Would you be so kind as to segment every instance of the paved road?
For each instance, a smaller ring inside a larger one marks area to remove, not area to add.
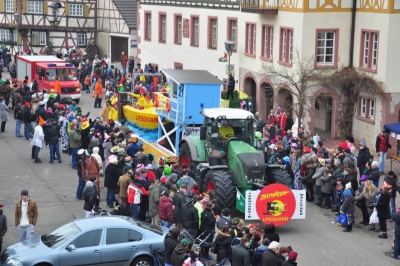
[[[69,166],[67,157],[63,154],[62,163],[49,164],[49,150],[45,149],[40,152],[43,164],[34,164],[30,157],[30,151],[29,142],[21,138],[16,138],[14,133],[15,123],[10,111],[10,119],[6,127],[7,132],[0,135],[0,150],[2,155],[0,161],[0,203],[5,203],[4,212],[8,218],[9,229],[2,244],[6,246],[16,243],[18,239],[14,222],[14,210],[16,202],[19,198],[21,189],[28,189],[30,197],[37,201],[39,209],[39,217],[36,229],[36,235],[40,235],[50,231],[76,218],[84,216],[83,207],[83,202],[75,199],[77,180],[76,172]],[[352,233],[344,233],[334,222],[336,217],[332,212],[321,209],[312,204],[307,203],[307,220],[294,220],[279,229],[282,245],[291,245],[299,254],[298,261],[300,265],[324,265],[328,266],[347,265],[399,265],[396,261],[388,257],[384,253],[390,250],[391,239],[383,240],[377,238],[377,233],[367,231],[367,227],[362,227],[357,224]],[[93,117],[101,110],[93,108],[93,98],[88,94],[83,94],[80,105],[83,109],[84,113],[90,110]],[[101,206],[106,208],[103,196]],[[393,235],[390,228],[389,239]],[[394,223],[388,223],[391,229]],[[104,188],[101,195],[105,195]]]

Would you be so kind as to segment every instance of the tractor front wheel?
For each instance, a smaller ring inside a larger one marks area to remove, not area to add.
[[[186,164],[193,173],[195,173],[197,165],[197,162],[194,162],[192,159],[191,152],[188,144],[185,141],[180,148],[179,155],[179,165],[181,166],[184,164]]]
[[[208,171],[206,176],[205,183],[204,191],[214,190],[215,194],[215,198],[217,202],[217,207],[221,210],[225,208],[229,208],[230,209],[235,206],[235,202],[236,192],[234,183],[232,175],[230,171],[226,169],[221,170],[212,170]]]
[[[270,167],[272,168],[267,168],[266,171],[267,181],[268,179],[269,183],[273,183],[282,184],[288,186],[289,188],[293,188],[294,184],[293,180],[290,175],[286,170],[277,167],[275,168]]]

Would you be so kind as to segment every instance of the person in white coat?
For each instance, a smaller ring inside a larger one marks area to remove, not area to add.
[[[42,126],[43,125],[38,124],[37,125],[34,129],[34,134],[30,144],[31,147],[32,145],[32,159],[36,160],[33,162],[38,163],[42,163],[38,156],[40,151],[41,148],[42,150],[44,143],[44,132]]]
[[[1,96],[0,99],[0,109],[1,127],[1,132],[5,132],[5,127],[6,123],[8,120],[8,108],[6,104],[5,105],[5,100],[3,96]]]

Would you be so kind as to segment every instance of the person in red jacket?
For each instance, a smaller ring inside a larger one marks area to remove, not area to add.
[[[149,195],[149,191],[145,189],[144,184],[145,181],[139,179],[142,177],[139,175],[135,175],[135,177],[129,185],[128,188],[128,203],[130,204],[131,208],[131,217],[134,218],[138,218],[140,207],[141,199],[142,195],[146,195],[147,196]]]
[[[170,228],[174,223],[174,207],[172,203],[172,200],[170,196],[170,192],[169,191],[165,191],[159,201],[159,209],[160,225]]]
[[[128,57],[123,51],[121,54],[121,67],[122,65],[124,75],[126,75],[127,74],[126,69],[128,61]]]
[[[379,158],[378,160],[380,173],[383,174],[384,172],[385,161],[387,156],[388,149],[392,148],[391,147],[391,145],[389,143],[389,138],[390,130],[384,129],[383,132],[379,133],[379,134],[376,139],[376,151],[377,155]]]

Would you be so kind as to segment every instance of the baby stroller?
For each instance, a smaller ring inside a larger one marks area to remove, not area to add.
[[[213,241],[212,237],[215,233],[215,231],[211,230],[207,230],[205,231],[196,238],[192,238],[194,237],[187,231],[188,230],[182,229],[181,234],[182,238],[186,238],[188,240],[193,244],[196,244],[200,246],[201,250],[200,254],[199,255],[199,261],[203,263],[204,266],[208,266],[209,265],[209,261],[204,257],[204,252],[206,248],[207,252],[209,248],[211,248]]]

